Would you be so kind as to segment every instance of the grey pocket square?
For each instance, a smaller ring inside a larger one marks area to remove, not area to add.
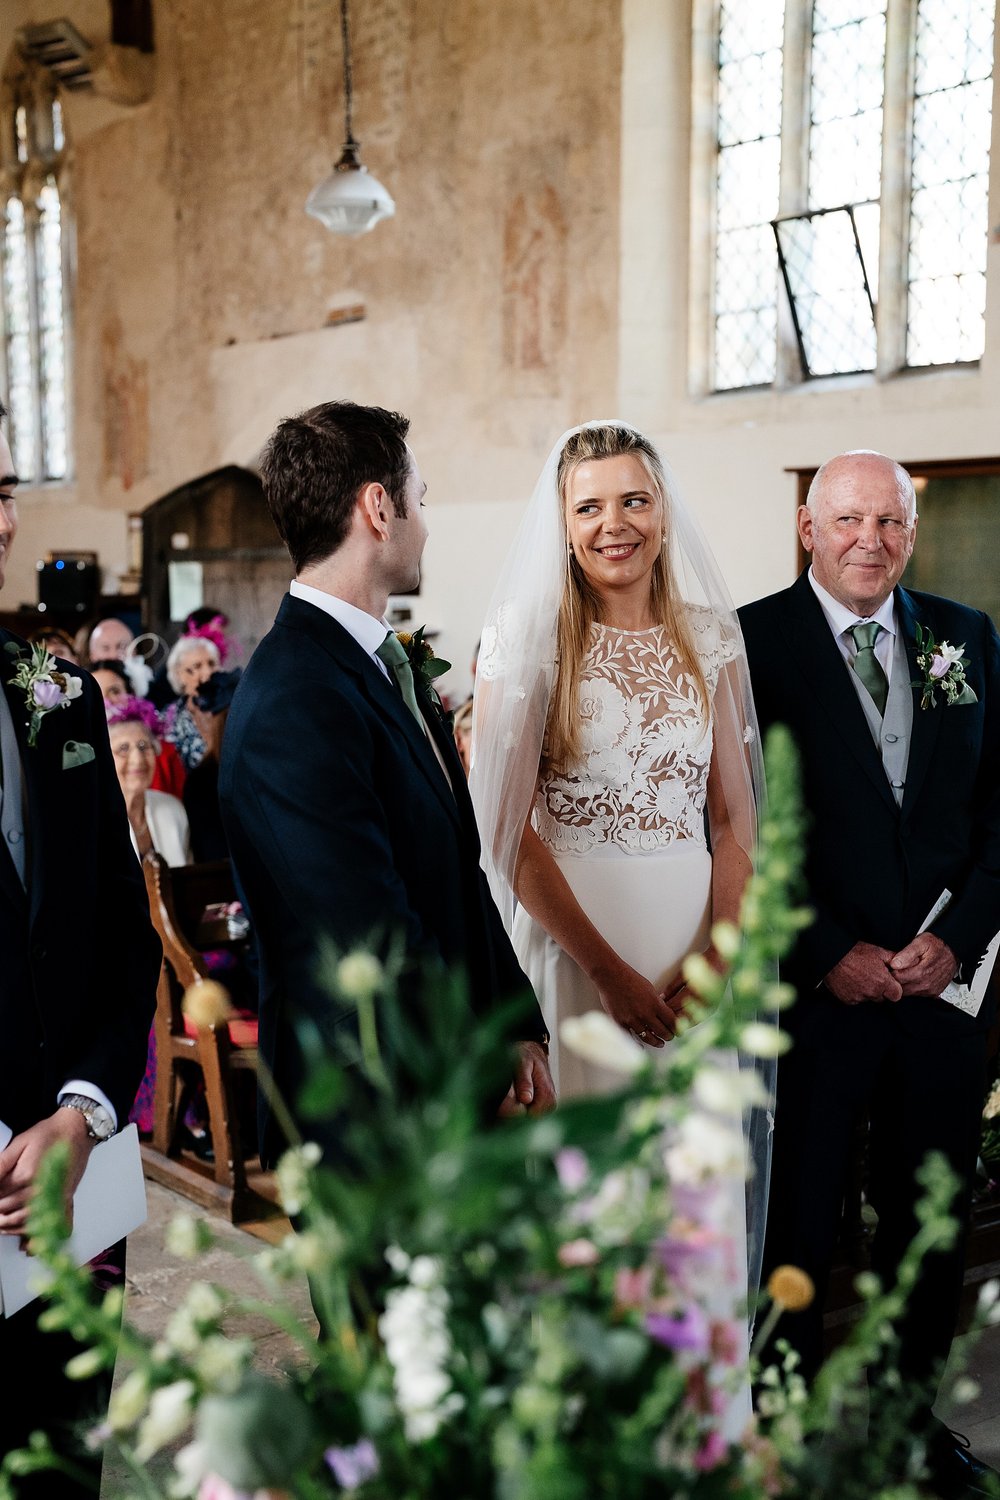
[[[88,743],[71,740],[64,743],[62,759],[62,769],[65,770],[84,765],[96,759],[93,747]]]

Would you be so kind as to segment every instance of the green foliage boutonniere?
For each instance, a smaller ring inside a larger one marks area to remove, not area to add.
[[[963,655],[964,645],[952,646],[947,642],[936,643],[932,631],[916,623],[917,664],[922,675],[912,683],[922,689],[920,703],[921,710],[936,706],[935,690],[940,690],[947,706],[971,705],[978,701],[977,696],[965,681],[965,670],[970,660]]]
[[[414,632],[395,632],[406,653],[417,690],[423,692],[446,720],[450,720],[450,715],[445,709],[433,682],[449,670],[452,664],[435,656],[431,647],[424,637],[425,626],[421,626]]]
[[[28,747],[36,746],[40,726],[45,714],[66,707],[83,693],[81,677],[64,673],[56,668],[55,659],[40,642],[26,651],[13,642],[7,642],[5,649],[16,660],[16,670],[7,683],[24,691],[25,707],[29,714]]]

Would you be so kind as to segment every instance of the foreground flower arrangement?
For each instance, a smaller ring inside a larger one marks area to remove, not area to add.
[[[849,1440],[868,1359],[891,1348],[892,1328],[922,1255],[956,1228],[946,1216],[951,1187],[940,1167],[928,1167],[921,1230],[897,1289],[883,1296],[870,1277],[860,1287],[868,1305],[854,1338],[835,1355],[809,1396],[785,1347],[769,1343],[783,1316],[812,1297],[807,1277],[787,1266],[772,1276],[770,1309],[758,1319],[759,1417],[749,1420],[745,1309],[718,1293],[742,1262],[714,1210],[722,1179],[742,1162],[741,1110],[767,1108],[753,1060],[784,1045],[776,1026],[747,1021],[752,1012],[781,1010],[790,996],[764,977],[808,916],[788,904],[798,865],[799,827],[791,746],[780,736],[768,745],[772,804],[761,829],[761,858],[745,899],[744,931],[717,927],[712,938],[731,963],[729,986],[706,964],[689,960],[685,976],[703,998],[703,1024],[674,1043],[660,1067],[602,1014],[586,1017],[563,1038],[622,1073],[619,1094],[567,1104],[553,1115],[483,1130],[479,1103],[490,1038],[457,1057],[449,1045],[466,1000],[457,981],[436,984],[423,1014],[404,1021],[394,996],[394,967],[360,953],[329,961],[331,991],[358,1006],[359,1031],[344,1060],[333,1060],[318,1036],[302,1037],[315,1068],[300,1114],[344,1117],[344,1160],[336,1172],[321,1166],[318,1147],[302,1141],[286,1154],[277,1173],[285,1208],[301,1218],[301,1232],[253,1257],[262,1288],[258,1303],[236,1302],[206,1283],[195,1284],[156,1343],[125,1323],[119,1356],[131,1369],[113,1396],[107,1424],[90,1438],[118,1448],[134,1477],[128,1496],[238,1500],[353,1496],[360,1500],[589,1500],[590,1496],[845,1500],[918,1495],[920,1448],[914,1445],[910,1475],[883,1491],[881,1438]],[[121,1292],[98,1299],[62,1249],[61,1163],[54,1152],[32,1222],[36,1243],[56,1274],[45,1319],[92,1346],[74,1362],[81,1376],[113,1362]],[[227,1314],[250,1307],[298,1340],[303,1359],[280,1380],[255,1370],[251,1343],[225,1336]],[[318,1342],[283,1303],[283,1288],[308,1273],[323,1332]],[[205,1224],[185,1216],[171,1226],[167,1250],[196,1260],[211,1241]],[[6,1456],[0,1477],[35,1467],[66,1467],[40,1435],[32,1452]],[[184,1440],[163,1488],[147,1466],[155,1454]],[[981,1321],[1000,1317],[995,1285],[982,1299]],[[737,1071],[716,1060],[739,1046],[748,1062]],[[909,1398],[899,1391],[899,1430],[905,1430]],[[217,986],[195,1003],[219,1007]]]

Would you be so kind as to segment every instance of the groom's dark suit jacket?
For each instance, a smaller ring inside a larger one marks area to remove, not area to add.
[[[433,709],[426,716],[453,785],[449,787],[427,739],[378,665],[335,620],[307,601],[286,595],[272,629],[256,649],[237,690],[228,720],[220,776],[220,799],[238,881],[253,919],[260,950],[260,1044],[287,1102],[293,1105],[304,1067],[295,1031],[297,1020],[309,1016],[328,1037],[333,1027],[353,1021],[353,1007],[337,1007],[317,977],[319,939],[326,934],[341,952],[395,935],[401,936],[411,974],[465,970],[473,1014],[484,1015],[501,1002],[529,992],[482,874],[475,818],[455,746]],[[532,1002],[517,1033],[524,1039],[545,1035],[540,1012]],[[264,1117],[264,1149],[269,1156],[277,1144]]]
[[[816,921],[802,935],[785,969],[806,1006],[823,978],[857,941],[867,941],[897,952],[914,937],[945,887],[954,894],[949,908],[933,923],[933,931],[954,950],[965,976],[971,973],[1000,924],[1000,639],[988,616],[949,600],[896,588],[897,618],[905,640],[911,679],[917,680],[915,627],[918,621],[933,632],[936,641],[966,646],[967,679],[979,699],[975,705],[947,707],[938,692],[934,708],[920,709],[920,688],[914,688],[913,722],[902,807],[897,806],[847,668],[805,572],[790,589],[744,607],[740,613],[761,729],[780,721],[791,728],[801,753],[806,814],[806,882]],[[985,1006],[979,1024],[987,1028],[992,1016]]]
[[[103,701],[91,676],[63,662],[59,665],[83,679],[83,696],[43,718],[35,746],[28,748],[24,693],[8,684],[15,665],[5,643],[25,643],[0,629],[0,675],[18,742],[27,801],[28,891],[19,881],[7,844],[0,839],[0,1117],[16,1132],[54,1112],[58,1089],[71,1078],[93,1083],[106,1093],[124,1126],[144,1071],[161,949],[151,925],[143,878],[130,841],[125,806],[111,757]],[[95,759],[63,770],[63,748],[70,740],[92,745]]]

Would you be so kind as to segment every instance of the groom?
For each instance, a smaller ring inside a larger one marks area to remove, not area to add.
[[[505,1001],[526,995],[507,1107],[543,1111],[554,1104],[543,1021],[508,941],[479,866],[480,850],[474,815],[455,745],[384,619],[390,594],[415,588],[427,533],[423,512],[425,485],[407,441],[408,419],[375,407],[333,401],[281,422],[266,446],[261,465],[266,499],[297,572],[270,632],[253,654],[230,710],[220,772],[220,800],[234,863],[260,945],[260,1045],[292,1110],[305,1073],[296,1025],[307,1017],[330,1040],[337,1025],[350,1023],[350,1007],[337,1009],[317,978],[318,942],[327,935],[341,952],[391,936],[401,940],[405,957],[403,992],[417,998],[423,978],[461,969],[468,984],[470,1028]],[[274,1120],[264,1115],[261,1154],[272,1160],[281,1147]],[[330,1156],[339,1150],[335,1121],[321,1142]]]
[[[975,1018],[938,998],[951,980],[969,981],[1000,922],[1000,638],[987,615],[959,604],[899,587],[917,529],[915,494],[907,471],[879,453],[843,453],[819,468],[798,518],[799,537],[812,563],[792,587],[740,611],[761,727],[782,721],[791,727],[801,753],[806,813],[806,876],[815,922],[803,933],[783,972],[799,993],[787,1019],[794,1047],[780,1063],[766,1261],[798,1263],[814,1278],[819,1293],[811,1309],[782,1321],[810,1376],[821,1362],[822,1305],[838,1232],[850,1144],[856,1121],[870,1120],[870,1200],[878,1216],[872,1263],[888,1285],[916,1228],[917,1170],[928,1151],[942,1152],[961,1182],[956,1211],[964,1225],[970,1206],[984,1095],[986,1038],[994,1014],[988,1000]],[[962,1234],[953,1249],[930,1254],[902,1329],[901,1370],[926,1395],[926,1417],[957,1322],[963,1267]],[[964,648],[970,694],[951,704],[941,685],[924,690],[916,636],[919,625],[938,643]],[[943,1427],[935,1427],[930,1452],[938,1494],[977,1493],[977,1466]],[[928,925],[926,920],[946,891],[951,897]]]

